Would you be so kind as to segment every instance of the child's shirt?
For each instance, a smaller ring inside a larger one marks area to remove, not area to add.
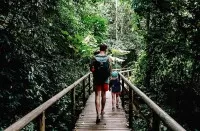
[[[117,79],[111,79],[109,83],[109,87],[113,93],[116,93],[121,91],[120,85],[120,81]]]

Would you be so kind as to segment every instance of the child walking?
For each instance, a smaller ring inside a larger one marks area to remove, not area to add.
[[[116,108],[119,109],[119,96],[121,92],[120,82],[118,78],[118,73],[119,72],[115,71],[111,73],[111,79],[109,83],[109,90],[111,90],[112,96],[112,108],[113,112],[115,109],[115,105],[116,103]]]

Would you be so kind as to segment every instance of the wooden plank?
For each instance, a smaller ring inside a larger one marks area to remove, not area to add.
[[[81,114],[80,113],[79,118],[76,123],[75,128],[74,130],[77,131],[94,130],[98,131],[102,130],[107,131],[130,131],[130,129],[128,127],[126,116],[126,115],[121,105],[121,100],[120,103],[120,109],[115,109],[115,111],[112,111],[112,103],[111,92],[107,92],[106,95],[106,101],[105,110],[104,108],[105,114],[101,118],[101,122],[98,124],[96,124],[96,117],[95,98],[95,93],[92,93],[87,102],[85,107]]]

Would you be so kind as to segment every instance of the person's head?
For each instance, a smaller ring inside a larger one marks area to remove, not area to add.
[[[103,44],[101,44],[100,47],[100,51],[106,51],[107,49],[107,45]]]
[[[118,78],[118,72],[117,71],[113,71],[111,74],[111,75],[113,79]]]

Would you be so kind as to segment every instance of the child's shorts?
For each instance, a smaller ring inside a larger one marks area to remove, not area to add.
[[[102,84],[104,85],[95,85],[95,90],[98,91],[108,91],[109,87],[110,86],[106,83]]]
[[[117,95],[121,95],[121,92],[112,92],[112,93]]]

